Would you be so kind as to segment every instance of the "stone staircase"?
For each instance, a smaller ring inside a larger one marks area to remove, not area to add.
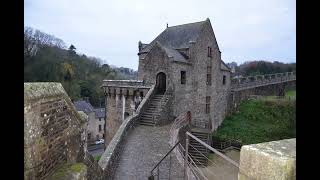
[[[208,162],[207,158],[209,153],[209,149],[208,149],[193,138],[190,138],[190,144],[188,150],[189,154],[192,158],[196,165],[200,167],[204,167],[207,166]],[[202,141],[208,144],[210,144],[209,135],[208,137],[209,132],[197,129],[194,129],[190,131],[192,134]],[[205,154],[205,158],[204,156]]]
[[[155,121],[154,123],[153,118],[154,116],[155,120],[158,118],[160,110],[159,107],[160,102],[164,95],[159,94],[155,94],[150,100],[147,107],[143,112],[140,118],[140,122],[139,120],[140,125],[153,126],[155,125]]]

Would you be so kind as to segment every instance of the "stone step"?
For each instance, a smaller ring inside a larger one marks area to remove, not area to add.
[[[209,134],[203,134],[193,133],[191,134],[197,137],[206,137],[207,139],[208,135]]]
[[[156,124],[152,123],[146,122],[141,122],[138,124],[148,126],[154,126]]]
[[[190,140],[190,143],[198,144],[202,144],[196,140]],[[208,143],[207,139],[200,139],[199,137],[200,140],[208,144]]]
[[[148,107],[144,110],[147,111],[156,111],[161,108],[153,107]]]
[[[151,117],[155,116],[159,116],[159,113],[157,112],[145,112],[141,115],[144,116]]]
[[[148,112],[144,112],[142,115],[142,116],[146,116],[150,117],[154,116],[158,116],[160,114],[157,112],[146,111]]]

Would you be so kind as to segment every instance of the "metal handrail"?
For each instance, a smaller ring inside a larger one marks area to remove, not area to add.
[[[213,148],[209,145],[199,139],[190,133],[188,132],[186,132],[186,135],[189,136],[194,139],[207,148],[220,156],[235,166],[239,168],[239,164],[223,154],[217,150]]]
[[[181,141],[178,141],[166,154],[153,168],[151,171],[151,176],[153,173],[154,169],[156,169],[165,158],[175,149],[175,147],[179,145]]]

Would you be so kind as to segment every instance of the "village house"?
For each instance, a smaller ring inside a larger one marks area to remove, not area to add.
[[[93,142],[100,139],[104,139],[105,133],[105,108],[97,108],[95,109],[90,103],[86,97],[85,100],[76,101],[75,100],[74,105],[77,110],[78,111],[82,111],[88,115],[88,124],[86,129],[87,133],[87,138],[88,144],[95,143]]]

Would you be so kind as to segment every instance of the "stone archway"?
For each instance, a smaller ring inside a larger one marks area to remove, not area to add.
[[[156,93],[159,94],[164,94],[164,93],[166,90],[166,77],[165,73],[161,72],[159,72],[156,77]]]

